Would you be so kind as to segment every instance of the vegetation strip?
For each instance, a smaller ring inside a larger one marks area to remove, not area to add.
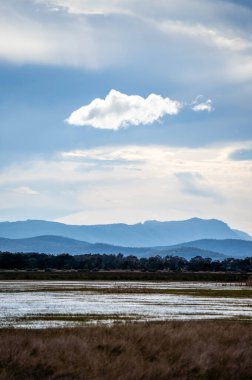
[[[142,322],[142,323],[149,320],[150,321],[154,319],[147,316],[142,316],[135,314],[126,315],[116,314],[36,314],[32,315],[28,315],[24,317],[20,317],[15,319],[16,323],[24,322],[53,321],[74,322],[78,323],[101,322],[118,323],[116,322],[129,323]],[[252,322],[252,317],[248,316],[244,316],[240,316],[226,317],[222,318],[223,321],[242,321]],[[197,313],[197,316],[209,316],[208,320],[216,320],[211,312],[207,313]],[[191,313],[183,313],[183,315],[189,316],[195,316],[195,313]]]
[[[66,254],[56,255],[32,253],[21,253],[0,252],[0,268],[8,270],[15,269],[44,270],[49,270],[53,269],[60,270],[85,270],[89,271],[108,270],[127,270],[150,271],[159,271],[163,270],[170,271],[188,271],[196,272],[200,271],[247,272],[252,272],[252,257],[240,258],[226,258],[223,260],[213,260],[209,257],[205,258],[197,255],[188,260],[176,254],[163,256],[158,255],[150,257],[123,256],[122,254],[94,254],[72,255]]]
[[[208,282],[221,282],[226,283],[241,282],[243,283],[247,281],[252,277],[252,273],[218,272],[187,272],[165,271],[148,272],[134,271],[61,271],[30,271],[24,270],[20,271],[14,270],[8,271],[4,271],[0,269],[0,280],[25,280],[40,281],[44,280],[59,281],[136,281],[175,282],[182,282],[186,281],[191,282],[199,281]]]
[[[77,322],[110,321],[117,321],[128,322],[132,321],[141,320],[141,316],[132,314],[133,315],[109,314],[37,314],[33,315],[29,315],[25,317],[16,318],[16,322],[37,321],[62,321]]]

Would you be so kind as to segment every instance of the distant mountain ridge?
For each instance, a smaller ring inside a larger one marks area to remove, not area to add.
[[[193,218],[182,221],[169,221],[165,222],[153,221],[148,221],[131,225],[121,223],[117,224],[97,225],[90,226],[86,225],[81,226],[77,225],[69,225],[61,223],[37,220],[32,220],[12,222],[0,222],[0,236],[4,238],[29,238],[41,235],[49,235],[60,236],[72,239],[94,243],[101,242],[107,244],[129,247],[142,247],[169,246],[202,239],[236,239],[251,240],[250,236],[244,232],[232,229],[224,222],[214,219],[208,219]]]
[[[76,240],[58,236],[40,236],[32,238],[16,239],[0,238],[0,251],[31,253],[31,252],[38,253],[58,254],[67,253],[75,255],[100,253],[98,254],[116,254],[121,253],[125,255],[133,255],[139,257],[147,257],[159,255],[162,256],[179,256],[188,259],[197,256],[208,257],[213,259],[222,260],[228,257],[244,258],[245,257],[252,257],[252,241],[247,241],[235,239],[218,240],[214,239],[204,239],[185,243],[173,246],[149,247],[125,247],[112,245],[101,243],[94,243],[94,244]]]

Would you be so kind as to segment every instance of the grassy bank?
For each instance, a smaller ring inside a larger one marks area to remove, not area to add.
[[[46,272],[10,271],[0,271],[0,280],[36,280],[75,281],[82,281],[93,280],[97,281],[101,280],[110,281],[200,281],[223,282],[231,283],[232,282],[245,282],[251,275],[251,273],[209,272],[189,272],[185,273],[179,272],[154,272],[118,271],[96,272],[72,272],[70,271]]]
[[[149,323],[118,325],[111,327],[102,326],[73,329],[29,330],[0,330],[0,380],[54,379],[95,380],[119,380],[205,379],[231,380],[236,379],[252,379],[252,349],[251,345],[252,335],[251,325],[243,322],[217,321]]]

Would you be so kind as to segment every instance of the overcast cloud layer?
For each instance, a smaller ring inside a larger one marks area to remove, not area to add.
[[[252,3],[245,0],[145,0],[5,0],[0,2],[0,196],[0,220],[11,220],[31,218],[57,220],[75,223],[135,222],[147,219],[165,220],[190,218],[194,216],[219,218],[252,234],[251,214],[252,204],[251,186],[252,170],[252,112],[251,108],[252,88]]]

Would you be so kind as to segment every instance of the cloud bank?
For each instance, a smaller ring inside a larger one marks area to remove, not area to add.
[[[230,154],[238,150],[251,149],[252,143],[242,143],[206,146],[202,148],[188,148],[157,145],[141,146],[142,145],[104,146],[76,151],[61,152],[57,157],[50,157],[46,160],[36,160],[25,163],[20,162],[1,171],[0,182],[0,197],[3,205],[9,205],[8,210],[4,206],[0,211],[1,219],[34,218],[57,218],[63,222],[78,224],[89,224],[122,222],[133,223],[148,219],[170,220],[175,219],[185,219],[193,215],[206,218],[225,218],[238,227],[251,232],[251,190],[252,184],[251,161],[231,160]],[[40,193],[36,195],[24,196],[25,187]]]
[[[129,125],[134,125],[134,126],[150,124],[159,120],[166,115],[176,115],[182,107],[181,103],[168,97],[164,98],[162,96],[155,94],[151,94],[146,98],[136,95],[127,95],[112,89],[104,99],[96,98],[90,103],[78,109],[72,113],[66,121],[68,123],[72,125],[83,126],[91,126],[100,129],[105,129],[118,130]]]

